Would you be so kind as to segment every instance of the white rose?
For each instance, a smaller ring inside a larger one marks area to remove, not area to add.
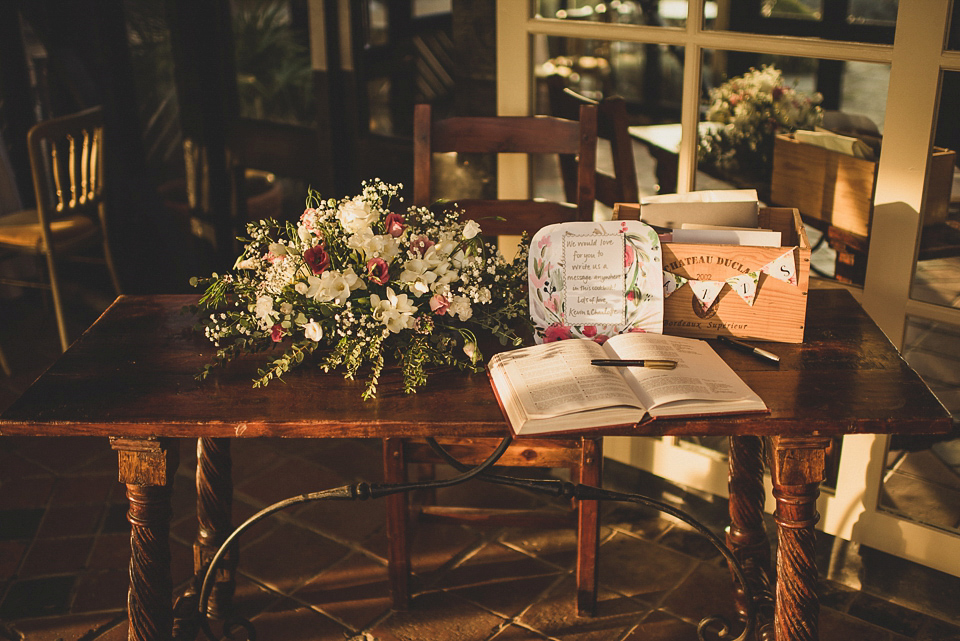
[[[323,336],[322,327],[315,321],[311,321],[303,326],[304,334],[306,338],[315,342],[319,342]]]
[[[471,239],[475,237],[480,233],[481,229],[479,224],[474,220],[469,220],[466,224],[463,229],[463,235],[464,239]]]
[[[371,208],[368,202],[367,202],[360,197],[356,197],[341,204],[337,211],[337,218],[344,230],[351,234],[355,234],[366,228],[370,227],[375,221],[379,219],[379,212]]]

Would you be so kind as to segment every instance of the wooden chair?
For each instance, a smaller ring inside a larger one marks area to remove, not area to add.
[[[609,141],[613,164],[613,174],[597,169],[596,186],[596,199],[611,208],[618,202],[639,203],[639,190],[632,143],[628,130],[628,120],[625,100],[619,96],[606,96],[598,102],[582,95],[565,86],[565,81],[561,76],[554,75],[547,78],[550,111],[552,115],[568,119],[576,117],[580,107],[585,104],[597,105],[598,111],[598,137]],[[566,198],[571,199],[577,186],[577,162],[574,156],[566,154],[561,156],[560,160]]]
[[[276,179],[291,179],[326,194],[334,192],[334,181],[330,164],[323,161],[327,155],[323,151],[319,132],[312,127],[245,118],[239,118],[228,131],[227,144],[233,191],[233,215],[236,229],[243,234],[246,222],[256,217],[256,213],[248,210],[250,193],[248,177],[251,171],[269,172]],[[293,220],[297,220],[303,210],[285,212]]]
[[[25,254],[46,258],[46,280],[41,281],[10,278],[0,280],[4,283],[18,286],[51,289],[61,345],[64,352],[69,344],[63,308],[59,271],[61,260],[87,261],[92,260],[105,263],[117,295],[121,290],[107,236],[104,200],[104,150],[102,109],[98,106],[67,116],[52,119],[39,123],[30,129],[27,136],[28,149],[36,197],[36,209],[18,211],[0,217],[0,259]],[[102,258],[86,256],[84,252],[99,243],[102,248]]]
[[[467,218],[481,219],[484,234],[516,234],[534,231],[549,223],[593,219],[596,139],[596,107],[587,104],[581,108],[579,122],[546,116],[520,117],[458,117],[432,122],[430,105],[416,105],[414,121],[414,205],[429,206],[431,197],[432,153],[445,152],[489,154],[501,152],[577,154],[579,161],[579,184],[574,204],[539,200],[455,200]],[[520,525],[569,523],[576,516],[578,536],[577,566],[578,612],[592,615],[596,608],[599,507],[596,501],[580,501],[574,514],[569,515],[554,510],[552,516],[525,511],[419,505],[415,511],[417,517],[466,521],[476,524]],[[512,444],[500,460],[501,465],[546,468],[568,468],[573,481],[594,485],[601,483],[602,439],[593,437],[571,437],[563,438],[523,438]],[[409,600],[408,500],[404,493],[387,497],[387,523],[389,569],[394,606],[405,610]],[[430,465],[442,462],[426,444],[409,439],[386,439],[383,447],[386,482],[405,482],[407,464],[416,463]],[[473,465],[483,461],[498,443],[497,439],[444,439],[440,442],[459,460]],[[451,411],[455,411],[455,399],[451,399]]]

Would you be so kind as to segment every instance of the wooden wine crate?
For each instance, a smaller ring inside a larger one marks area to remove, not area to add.
[[[773,203],[786,204],[798,208],[801,214],[864,237],[868,236],[871,222],[876,181],[877,162],[863,159],[799,142],[790,134],[780,134],[775,137],[770,199]],[[925,225],[946,221],[951,193],[955,152],[935,147],[932,153],[932,163],[927,186],[927,203],[924,219]]]
[[[778,279],[765,273],[760,274],[754,302],[750,306],[730,285],[725,285],[712,305],[705,312],[689,286],[682,286],[664,299],[664,333],[699,338],[714,338],[721,334],[740,338],[795,343],[803,342],[808,289],[811,248],[798,209],[765,207],[759,209],[759,227],[782,232],[781,247],[765,247],[667,242],[662,244],[662,264],[664,270],[687,279],[722,281],[757,270],[781,258],[789,252],[795,275],[795,284]],[[621,219],[635,219],[639,217],[639,205],[622,203],[615,206],[615,216]]]

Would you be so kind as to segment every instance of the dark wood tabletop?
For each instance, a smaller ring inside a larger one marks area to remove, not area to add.
[[[251,382],[257,368],[270,359],[270,351],[242,358],[200,382],[194,378],[215,350],[193,327],[197,319],[182,310],[197,299],[191,295],[121,296],[0,418],[0,434],[117,436],[129,438],[168,437],[312,437],[362,436],[379,437],[438,435],[504,436],[507,429],[485,373],[465,375],[455,370],[433,372],[426,387],[414,395],[403,395],[397,371],[386,372],[375,400],[362,402],[363,381],[345,381],[339,372],[326,374],[307,363],[264,388],[254,389]],[[804,344],[771,343],[765,346],[781,356],[780,367],[716,343],[713,347],[768,404],[771,414],[656,420],[637,427],[611,428],[604,435],[802,435],[825,436],[852,433],[911,433],[944,432],[950,429],[949,414],[847,291],[814,289],[810,291]]]

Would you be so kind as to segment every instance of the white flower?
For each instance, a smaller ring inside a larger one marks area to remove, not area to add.
[[[320,302],[328,302],[332,301],[340,305],[350,297],[351,289],[348,279],[344,274],[335,270],[327,270],[318,277],[312,275],[308,277],[308,288],[304,295]]]
[[[347,241],[348,247],[362,253],[366,261],[376,257],[382,258],[389,263],[399,254],[399,244],[396,238],[389,235],[375,235],[370,227],[365,227],[349,237]]]
[[[451,316],[457,315],[460,321],[465,321],[472,317],[473,311],[468,298],[464,296],[454,296],[451,301],[447,313]]]
[[[430,291],[430,286],[437,278],[437,274],[429,269],[433,266],[430,261],[418,258],[409,260],[404,263],[404,269],[399,278],[401,282],[406,283],[409,288],[418,297]]]
[[[478,354],[477,347],[476,343],[471,341],[466,343],[463,347],[463,351],[466,356],[472,361],[470,362],[475,364],[477,362]]]
[[[380,212],[372,208],[369,203],[361,197],[357,196],[350,200],[343,202],[339,207],[336,215],[338,220],[345,231],[351,234],[357,233],[364,229],[369,227],[380,218]]]
[[[322,328],[320,324],[315,321],[311,321],[303,325],[304,337],[315,342],[319,342],[323,335]]]
[[[260,260],[251,256],[250,258],[242,259],[242,261],[239,257],[234,266],[235,269],[255,269],[260,265]]]
[[[268,329],[273,326],[275,314],[273,306],[274,300],[271,296],[259,296],[256,300],[254,313],[259,320],[259,325],[261,329]]]
[[[417,310],[405,294],[396,294],[392,288],[386,287],[386,299],[382,299],[376,294],[371,292],[370,303],[374,319],[381,321],[391,333],[398,333],[404,329],[413,329],[416,320],[413,315]]]
[[[342,271],[342,275],[350,290],[353,291],[360,289],[366,289],[366,283],[357,275],[352,266],[350,266]]]
[[[463,235],[464,239],[471,239],[478,235],[481,230],[479,224],[474,220],[469,220],[466,224],[463,229]]]

